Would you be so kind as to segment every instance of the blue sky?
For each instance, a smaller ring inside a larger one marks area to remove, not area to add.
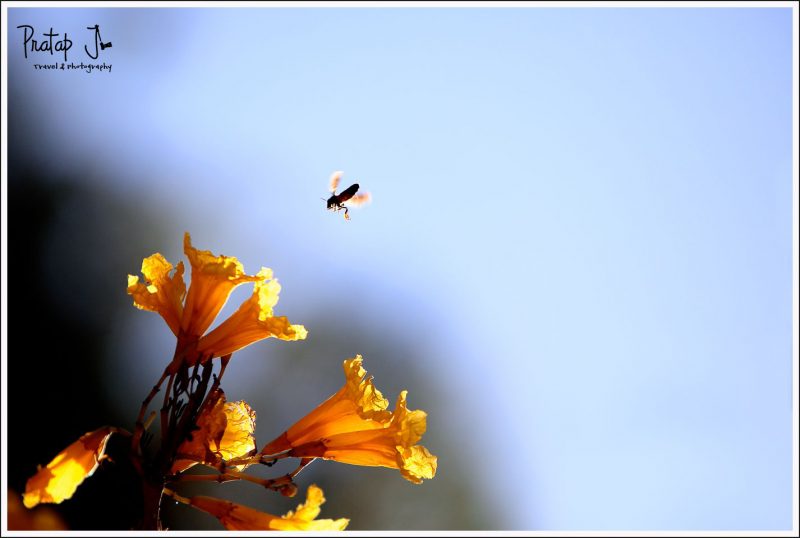
[[[337,305],[342,320],[414,342],[431,358],[421,367],[442,391],[435,424],[457,440],[497,518],[496,529],[788,529],[792,523],[792,22],[790,9],[532,9],[13,9],[9,11],[9,88],[46,120],[47,169],[81,165],[92,171],[85,179],[165,218],[167,234],[152,239],[152,249],[178,261],[183,230],[191,230],[196,246],[238,256],[248,269],[268,264],[284,286],[278,311],[299,320],[319,303]],[[77,37],[89,19],[113,45],[101,59],[113,64],[111,73],[37,72],[22,54],[18,24],[69,29]],[[351,222],[323,210],[329,174],[344,169],[343,187],[356,180],[374,197],[371,205],[351,211]],[[131,346],[142,323],[159,326],[154,318],[118,328],[119,345]],[[166,349],[167,336],[140,345]],[[127,372],[146,386],[152,375]]]

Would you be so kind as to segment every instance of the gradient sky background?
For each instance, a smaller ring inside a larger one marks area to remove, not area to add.
[[[157,251],[179,262],[183,231],[191,231],[195,246],[240,258],[248,270],[271,266],[284,289],[276,312],[315,331],[316,316],[335,320],[315,344],[327,349],[327,335],[345,340],[341,351],[307,359],[339,387],[341,360],[358,352],[388,398],[409,387],[409,403],[430,413],[425,445],[440,457],[441,474],[455,458],[467,462],[469,488],[487,514],[483,526],[496,529],[784,529],[792,527],[792,206],[791,11],[787,9],[9,9],[9,112],[25,106],[37,164],[58,184],[67,168],[84,170],[83,182],[129,203],[133,216],[96,222],[95,227],[119,231],[155,229],[137,259]],[[172,353],[171,335],[157,315],[131,309],[120,271],[120,302],[129,310],[110,331],[108,382],[101,390],[132,423],[141,399]],[[70,32],[75,43],[69,60],[82,60],[83,27],[99,23],[103,39],[114,43],[100,58],[113,66],[110,73],[36,71],[23,56],[19,23]],[[290,345],[269,340],[242,351],[226,375],[228,398],[253,397],[276,362],[269,355]],[[374,196],[372,204],[352,211],[350,223],[324,209],[328,176],[343,169],[343,187],[356,180]],[[51,236],[54,282],[60,253],[79,244],[102,264],[114,244],[82,242],[73,222],[90,218],[77,207],[65,212]],[[392,370],[367,338],[414,348],[414,360]],[[79,311],[91,317],[93,294],[49,284]],[[293,418],[329,394],[315,387]],[[436,529],[437,505],[428,505],[428,526]],[[322,517],[359,516],[326,510]],[[351,493],[325,489],[328,499]],[[125,260],[130,273],[141,261]]]

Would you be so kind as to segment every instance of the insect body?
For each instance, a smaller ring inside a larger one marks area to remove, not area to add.
[[[371,200],[370,194],[365,192],[360,194],[356,194],[359,189],[359,184],[355,183],[337,195],[335,192],[339,184],[343,171],[336,171],[331,175],[329,189],[332,194],[326,201],[328,210],[337,211],[344,210],[344,218],[350,221],[348,206],[359,206]]]

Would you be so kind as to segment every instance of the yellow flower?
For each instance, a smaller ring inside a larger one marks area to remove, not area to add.
[[[280,286],[276,280],[267,280],[272,277],[269,269],[264,268],[256,275],[265,278],[254,283],[254,291],[250,298],[243,303],[235,313],[199,341],[197,349],[201,355],[223,356],[264,338],[275,337],[283,340],[292,341],[306,338],[307,332],[303,325],[291,325],[286,317],[273,317],[272,307],[277,303]]]
[[[198,461],[215,465],[238,458],[254,455],[257,451],[254,431],[255,429],[256,414],[245,401],[227,402],[223,390],[217,389],[215,393],[209,396],[209,404],[201,413],[197,420],[197,430],[193,431],[190,438],[182,443],[177,452],[179,459],[173,464],[172,473],[181,472],[191,467]],[[230,466],[235,470],[241,470],[245,466]],[[184,458],[190,455],[194,460]]]
[[[70,498],[85,478],[92,475],[104,457],[105,450],[108,439],[117,429],[110,427],[104,427],[95,431],[87,433],[60,453],[44,468],[40,468],[38,472],[28,480],[23,498],[24,505],[28,508],[32,508],[40,503],[59,503]]]
[[[273,308],[277,302],[280,288],[270,269],[262,267],[256,275],[247,275],[241,263],[234,257],[213,255],[210,251],[194,249],[188,231],[184,237],[184,251],[191,265],[191,283],[187,293],[183,279],[184,267],[180,262],[173,275],[169,276],[172,266],[161,254],[155,254],[145,259],[141,268],[146,282],[140,282],[138,276],[128,275],[128,293],[133,296],[135,307],[160,313],[178,339],[178,350],[174,367],[183,362],[191,366],[202,360],[229,354],[264,338],[272,337],[292,341],[306,338],[307,332],[303,326],[290,324],[286,317],[273,317]],[[254,292],[230,318],[209,333],[205,334],[225,304],[235,286],[254,281]]]
[[[365,378],[366,371],[362,366],[363,358],[359,355],[352,359],[345,360],[343,365],[346,381],[341,389],[296,423],[280,436],[264,447],[261,453],[266,455],[279,453],[294,447],[338,433],[368,429],[383,428],[385,423],[391,419],[391,413],[387,410],[388,402],[374,386],[372,376]]]
[[[401,391],[393,414],[385,409],[389,405],[372,383],[372,378],[362,379],[367,372],[361,367],[362,357],[358,357],[344,361],[346,382],[343,388],[277,438],[265,446],[261,453],[265,455],[277,454],[288,450],[287,456],[305,458],[322,458],[350,464],[368,466],[380,466],[399,469],[403,477],[415,483],[421,483],[423,479],[434,478],[437,466],[437,458],[421,445],[417,445],[426,430],[426,412],[419,410],[409,411],[406,406],[407,391]]]
[[[308,487],[306,503],[299,505],[297,510],[289,512],[283,516],[277,516],[262,512],[233,502],[202,496],[197,496],[186,499],[173,495],[178,500],[185,502],[218,518],[227,530],[246,530],[319,531],[335,531],[344,530],[349,523],[349,519],[314,519],[320,514],[320,507],[325,501],[322,490],[314,484]]]

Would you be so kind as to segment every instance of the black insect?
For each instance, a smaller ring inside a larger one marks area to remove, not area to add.
[[[333,195],[326,200],[327,210],[336,211],[344,210],[344,219],[350,220],[349,213],[349,207],[357,207],[371,200],[370,194],[366,192],[360,194],[356,194],[359,189],[359,184],[355,183],[337,195],[335,191],[337,190],[343,171],[336,171],[331,175],[329,189]]]

